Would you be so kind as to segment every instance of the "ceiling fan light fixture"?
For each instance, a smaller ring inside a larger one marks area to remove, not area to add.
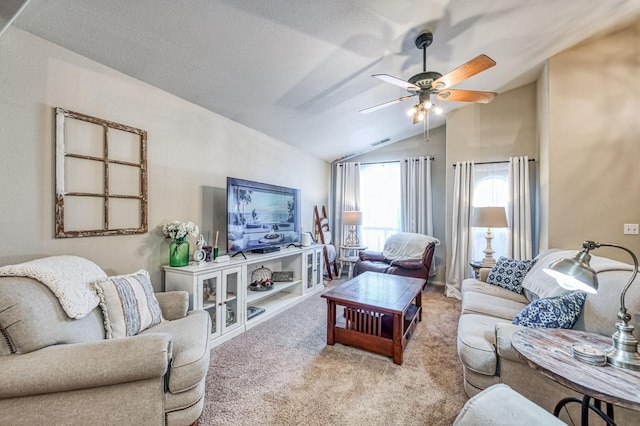
[[[483,54],[472,59],[444,75],[435,71],[427,71],[426,58],[426,48],[433,42],[433,34],[427,30],[418,35],[416,39],[416,47],[422,51],[423,61],[422,71],[405,80],[386,74],[375,74],[371,76],[383,81],[405,89],[410,94],[391,101],[361,110],[360,113],[368,113],[389,106],[416,96],[418,97],[418,102],[407,112],[407,116],[413,116],[413,125],[425,120],[425,141],[428,141],[429,112],[439,115],[444,113],[443,109],[434,105],[430,99],[431,95],[435,95],[437,100],[448,101],[480,103],[489,103],[498,93],[466,90],[447,89],[496,65],[495,61]]]

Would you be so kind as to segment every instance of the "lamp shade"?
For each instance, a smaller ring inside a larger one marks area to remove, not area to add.
[[[355,226],[362,225],[363,219],[363,215],[361,211],[342,211],[342,224],[346,226]]]
[[[504,207],[477,207],[473,209],[472,222],[472,226],[475,227],[498,228],[508,227],[505,209]]]
[[[545,273],[555,278],[560,286],[568,290],[579,290],[594,294],[597,293],[598,285],[597,272],[591,268],[589,263],[591,256],[585,252],[580,252],[572,259],[565,258],[559,259],[549,264],[548,267],[543,269]]]

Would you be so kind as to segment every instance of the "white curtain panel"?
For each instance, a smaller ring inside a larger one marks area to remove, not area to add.
[[[531,259],[533,250],[532,237],[531,208],[531,199],[529,181],[529,161],[527,156],[521,157],[510,157],[509,167],[508,188],[509,193],[507,213],[509,230],[508,243],[508,252],[510,257],[514,259]]]
[[[425,157],[409,158],[401,163],[401,229],[406,232],[418,233],[433,236],[433,209],[431,169],[431,157]]]
[[[452,227],[452,239],[451,262],[445,288],[445,296],[461,299],[461,293],[460,288],[463,279],[470,276],[470,266],[469,268],[471,239],[470,226],[470,221],[472,209],[474,173],[474,162],[456,162],[454,177],[453,204]]]
[[[348,232],[347,227],[342,227],[342,211],[358,211],[360,208],[360,178],[359,163],[355,162],[347,162],[343,163],[337,163],[335,172],[336,180],[334,196],[334,202],[335,210],[333,214],[333,222],[331,228],[333,232],[334,240],[336,246],[341,245],[344,241]]]

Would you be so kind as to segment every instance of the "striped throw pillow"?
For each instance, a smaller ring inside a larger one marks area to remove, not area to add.
[[[100,301],[99,305],[103,314],[106,339],[133,336],[150,327],[164,321],[159,304],[155,296],[148,272],[143,269],[133,274],[110,277],[104,281],[96,283],[96,288]]]

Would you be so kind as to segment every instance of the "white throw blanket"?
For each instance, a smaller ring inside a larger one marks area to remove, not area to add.
[[[410,233],[400,233],[392,234],[386,241],[383,250],[384,259],[392,260],[409,258],[416,259],[421,259],[427,245],[434,241],[436,246],[440,246],[440,241],[436,238],[422,234]],[[433,261],[429,272],[429,276],[436,276],[436,265]]]
[[[65,256],[55,256],[38,259],[20,264],[0,267],[0,276],[16,276],[34,278],[48,287],[58,299],[63,309],[68,316],[75,319],[84,317],[98,305],[99,301],[94,285],[95,282],[104,280],[108,277],[105,272],[94,263],[81,257],[64,255]]]
[[[440,243],[439,240],[433,237],[421,234],[409,233],[397,233],[390,236],[386,241],[383,250],[384,259],[392,260],[406,258],[420,259],[425,251],[426,246],[432,242],[435,242],[437,247]]]

